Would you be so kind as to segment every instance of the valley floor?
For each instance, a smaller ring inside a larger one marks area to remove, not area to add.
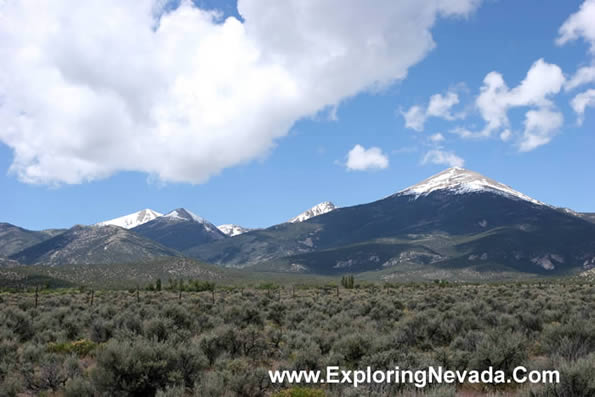
[[[0,395],[108,396],[346,396],[595,396],[595,287],[591,281],[484,284],[455,284],[433,283],[385,286],[373,285],[354,289],[277,287],[270,283],[257,288],[236,287],[200,292],[60,289],[35,292],[0,292]],[[376,369],[444,367],[450,369],[485,369],[491,366],[508,374],[517,366],[540,370],[555,369],[560,371],[560,383],[540,385],[489,385],[465,384],[438,386],[430,385],[423,389],[401,384],[361,385],[356,389],[349,385],[306,385],[272,384],[267,371],[275,369],[318,370],[335,364],[345,369],[372,367]]]

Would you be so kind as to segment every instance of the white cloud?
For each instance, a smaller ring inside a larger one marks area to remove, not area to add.
[[[430,136],[430,141],[434,143],[439,143],[445,140],[444,136],[440,133],[437,133]]]
[[[565,80],[562,70],[556,65],[547,63],[541,58],[532,65],[523,81],[516,87],[509,89],[500,73],[490,72],[485,78],[480,94],[476,100],[476,105],[487,124],[480,134],[488,137],[493,132],[509,126],[509,121],[507,113],[510,108],[533,106],[544,108],[554,106],[549,97],[560,92]]]
[[[511,108],[524,107],[532,108],[525,113],[525,129],[518,144],[521,151],[529,151],[549,142],[555,134],[557,129],[561,127],[563,120],[562,114],[557,111],[551,97],[560,92],[565,82],[565,78],[559,66],[547,63],[542,58],[532,65],[523,81],[517,86],[511,89],[506,84],[501,74],[497,72],[491,72],[486,75],[479,95],[476,100],[476,106],[486,123],[483,129],[475,132],[463,127],[456,127],[450,131],[464,138],[476,138],[489,137],[496,131],[502,141],[508,141],[513,136],[508,116],[508,112]]]
[[[559,36],[556,42],[560,45],[582,38],[590,45],[590,52],[593,57],[593,64],[590,66],[581,67],[565,86],[565,90],[569,91],[582,85],[595,82],[595,0],[586,0],[581,6],[578,11],[570,16],[559,29]],[[578,116],[577,122],[580,126],[584,120],[584,114],[586,107],[595,107],[595,89],[590,89],[576,95],[571,101],[571,106]]]
[[[422,164],[429,164],[427,163],[442,165],[446,165],[450,167],[464,167],[464,160],[452,152],[440,150],[431,150],[426,153],[422,161]]]
[[[449,132],[457,135],[462,138],[467,139],[476,139],[485,138],[487,137],[483,131],[475,132],[463,127],[458,126],[451,129]]]
[[[463,113],[455,115],[451,114],[451,108],[460,102],[457,94],[453,92],[449,92],[444,95],[440,94],[435,94],[431,96],[427,109],[425,109],[420,105],[411,106],[406,112],[401,112],[405,119],[405,124],[406,128],[410,128],[419,132],[423,131],[425,122],[430,117],[435,117],[447,120],[452,120],[465,117]]]
[[[505,142],[509,140],[512,136],[512,133],[508,128],[500,133],[500,139]]]
[[[524,124],[525,125],[525,129],[519,145],[519,150],[524,152],[533,150],[534,149],[549,142],[563,123],[563,118],[562,113],[545,108],[542,108],[538,110],[531,110],[527,112]]]
[[[376,169],[385,169],[388,167],[389,163],[388,157],[382,153],[381,149],[377,147],[373,147],[366,149],[357,143],[347,154],[347,159],[346,166],[348,170],[361,171]]]
[[[576,40],[582,38],[590,44],[590,50],[595,56],[595,0],[587,0],[581,5],[580,10],[570,16],[559,29],[559,36],[556,42],[560,45],[566,44],[567,42]]]
[[[584,114],[586,107],[595,107],[595,89],[590,89],[586,91],[576,95],[571,101],[571,105],[573,109],[578,115],[578,124],[581,125],[584,120]]]
[[[588,67],[583,67],[579,69],[571,79],[566,83],[564,87],[566,91],[572,90],[582,85],[590,83],[595,82],[595,66],[586,66]]]
[[[0,0],[0,140],[15,151],[11,171],[26,183],[74,183],[103,178],[121,170],[145,172],[163,181],[200,183],[224,169],[265,155],[299,118],[308,117],[366,89],[383,87],[406,76],[408,68],[421,60],[434,46],[430,30],[439,16],[465,16],[477,6],[477,0],[435,0],[430,2],[382,0],[371,5],[354,0],[307,1],[303,0],[272,1],[240,0],[237,7],[245,22],[232,18],[220,21],[220,15],[198,9],[189,0],[157,19],[163,0]]]
[[[414,105],[405,112],[402,112],[405,120],[405,124],[406,128],[409,128],[419,132],[423,131],[424,126],[426,117],[425,113],[421,106]]]
[[[451,114],[450,109],[455,105],[459,103],[459,99],[457,94],[449,91],[446,95],[436,94],[431,96],[429,104],[426,112],[427,116],[439,117],[448,120],[452,120],[456,117]]]

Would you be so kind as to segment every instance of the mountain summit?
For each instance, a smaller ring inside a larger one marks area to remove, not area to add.
[[[326,201],[315,205],[315,206],[300,214],[288,221],[290,223],[294,223],[303,222],[316,216],[324,214],[332,211],[337,208],[332,202]]]
[[[178,208],[166,214],[151,221],[131,229],[138,234],[171,248],[178,250],[182,250],[205,243],[221,239],[228,238],[217,227],[205,219],[183,208]]]
[[[253,230],[253,229],[243,227],[238,225],[232,224],[225,224],[217,226],[220,231],[227,235],[231,237],[239,235],[247,232]]]
[[[204,225],[207,230],[212,231],[217,228],[214,225],[203,218],[199,216],[184,208],[179,208],[174,210],[173,210],[163,216],[166,220],[173,221],[182,221],[195,222]]]
[[[524,200],[539,205],[544,205],[543,203],[515,190],[508,186],[484,176],[476,172],[457,167],[452,167],[428,178],[419,183],[400,191],[395,195],[414,195],[416,199],[421,196],[426,196],[438,190],[446,191],[451,193],[460,194],[475,192],[490,192],[507,196],[513,198]]]
[[[151,209],[144,209],[137,212],[109,220],[101,222],[96,224],[98,226],[105,226],[109,225],[118,226],[127,229],[131,229],[153,220],[163,215],[160,213]]]

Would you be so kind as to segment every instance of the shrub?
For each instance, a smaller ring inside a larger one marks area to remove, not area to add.
[[[7,397],[17,397],[23,390],[23,385],[20,379],[16,376],[9,376],[2,382],[0,382],[0,396]]]
[[[491,367],[497,370],[503,370],[507,375],[511,375],[514,368],[523,364],[527,357],[527,344],[526,340],[522,335],[517,333],[503,332],[497,330],[488,334],[487,337],[480,341],[477,346],[477,350],[472,354],[470,365],[473,369],[481,370],[485,370]]]
[[[66,382],[64,392],[64,397],[87,397],[95,395],[96,391],[91,382],[85,378],[79,377],[74,378],[70,379]]]
[[[227,390],[224,377],[222,373],[215,371],[211,372],[207,372],[201,379],[199,384],[195,388],[195,397],[220,397],[225,395],[225,391]]]
[[[595,378],[592,373],[595,367],[595,354],[592,354],[588,357],[580,359],[574,362],[564,363],[558,368],[560,372],[560,383],[556,384],[550,384],[540,387],[534,387],[525,394],[526,397],[564,397],[568,396],[575,397],[590,397],[595,396]]]
[[[255,368],[252,363],[244,359],[237,359],[230,362],[228,366],[228,370],[230,373],[227,380],[227,387],[239,397],[255,397],[264,396],[266,391],[270,386],[270,379],[268,375],[268,371],[263,368],[257,367]]]
[[[360,334],[350,334],[340,339],[335,345],[333,349],[334,350],[342,355],[345,361],[348,366],[356,367],[362,357],[367,354],[370,346],[370,339]]]
[[[269,312],[267,316],[267,319],[271,320],[275,325],[280,326],[283,324],[287,309],[286,306],[280,303],[274,303],[276,304],[272,304],[269,308]]]
[[[198,345],[193,343],[188,346],[180,345],[177,350],[176,355],[176,363],[178,372],[180,373],[185,387],[191,389],[196,381],[198,380],[200,371],[207,368],[209,362]]]
[[[181,329],[190,329],[193,322],[187,311],[179,305],[168,305],[164,310],[165,317],[171,320],[172,325]]]
[[[157,390],[166,388],[176,366],[176,357],[171,348],[165,344],[157,342],[150,343],[146,340],[138,339],[131,342],[110,341],[101,349],[97,353],[97,367],[92,373],[93,381],[99,391],[114,396],[154,396]]]
[[[40,368],[38,381],[36,382],[38,387],[43,390],[52,389],[50,390],[55,391],[62,387],[68,378],[67,377],[66,372],[63,367],[63,362],[56,354],[49,354],[42,362]]]
[[[61,343],[50,343],[48,347],[49,352],[57,353],[70,354],[74,353],[81,357],[87,356],[88,355],[97,348],[97,343],[87,339],[83,339],[78,341]]]
[[[203,335],[199,340],[199,345],[204,354],[208,361],[211,367],[213,365],[216,359],[223,350],[219,337],[215,333],[211,333],[213,334]]]
[[[551,355],[559,356],[567,360],[575,360],[586,355],[595,349],[595,324],[582,320],[577,320],[567,324],[556,326],[548,326],[545,331],[542,345],[545,352]]]
[[[315,370],[320,369],[321,352],[319,346],[312,341],[307,344],[297,351],[294,362],[293,367],[296,370]]]
[[[109,322],[102,319],[97,319],[99,320],[94,321],[91,327],[91,333],[90,337],[93,342],[98,343],[102,343],[108,341],[113,335],[113,323]]]
[[[259,310],[253,307],[245,307],[247,306],[239,307],[235,306],[225,311],[224,315],[224,319],[226,323],[232,323],[240,327],[245,327],[250,325],[263,326],[263,320]]]
[[[153,318],[144,322],[144,333],[146,338],[153,341],[162,342],[168,339],[172,330],[172,325],[171,321],[167,319],[157,318]]]
[[[38,362],[46,350],[45,346],[32,343],[26,343],[23,348],[22,354],[21,355],[22,359],[26,361],[31,363]]]
[[[17,335],[19,336],[20,341],[27,341],[32,337],[34,332],[31,320],[27,314],[27,313],[21,310],[10,308],[4,312],[4,319],[0,318],[7,328],[13,331]]]

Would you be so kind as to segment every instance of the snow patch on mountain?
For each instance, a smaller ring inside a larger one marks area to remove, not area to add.
[[[204,225],[205,229],[211,232],[219,229],[211,223],[205,219],[197,215],[186,209],[182,208],[177,209],[173,210],[163,216],[163,218],[168,220],[175,221],[185,221],[196,222]]]
[[[96,224],[96,226],[118,226],[127,229],[131,229],[135,227],[143,224],[162,216],[163,214],[160,213],[151,209],[143,209],[143,210],[130,214],[109,220],[101,222]]]
[[[255,229],[245,228],[243,227],[238,225],[232,224],[223,224],[216,227],[220,230],[220,231],[227,235],[231,237],[239,235]]]
[[[476,192],[490,192],[521,200],[527,201],[537,205],[545,205],[545,204],[513,189],[510,187],[486,177],[476,172],[457,167],[452,167],[433,176],[417,184],[407,188],[395,194],[400,196],[411,195],[416,199],[421,196],[426,196],[435,191],[444,190],[456,194],[460,194]]]
[[[290,223],[296,223],[305,221],[312,218],[332,211],[337,208],[332,202],[326,201],[321,203],[320,203],[306,211],[289,220]]]

